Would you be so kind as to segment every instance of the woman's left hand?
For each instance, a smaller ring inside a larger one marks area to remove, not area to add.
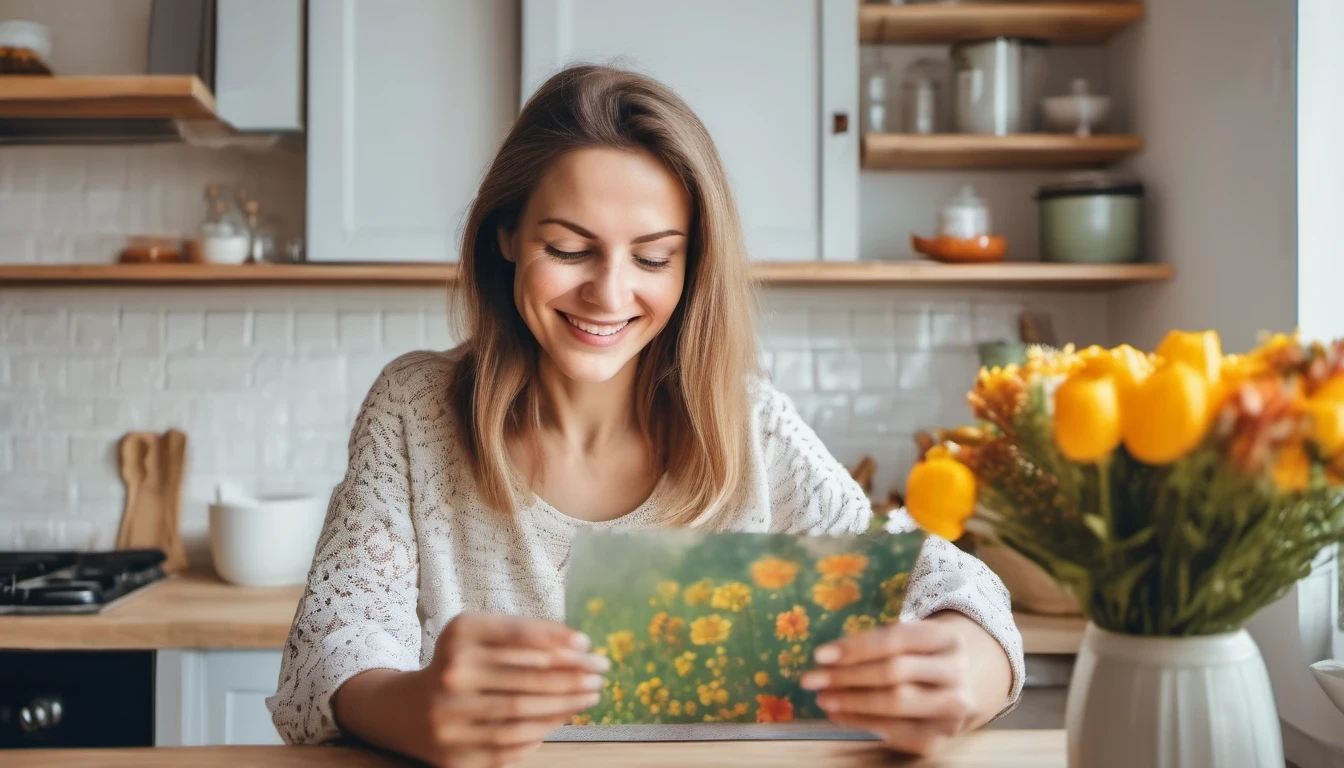
[[[817,648],[814,656],[819,666],[803,675],[800,682],[805,689],[818,691],[818,702],[834,723],[872,732],[894,750],[915,755],[931,755],[956,735],[984,724],[1003,706],[1011,681],[1011,668],[997,641],[974,622],[958,613],[943,613],[922,621],[891,624],[856,634]],[[984,657],[985,640],[997,651],[998,659]]]

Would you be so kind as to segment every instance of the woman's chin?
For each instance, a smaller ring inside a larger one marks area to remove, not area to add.
[[[590,351],[572,350],[564,350],[557,356],[552,356],[553,361],[558,369],[569,379],[585,383],[604,383],[616,377],[632,359],[630,355],[621,353],[615,350]]]

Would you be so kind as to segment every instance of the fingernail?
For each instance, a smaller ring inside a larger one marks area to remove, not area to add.
[[[574,633],[570,639],[570,645],[577,650],[587,652],[592,646],[591,640],[586,634],[580,633]]]
[[[610,660],[605,656],[598,654],[587,654],[586,659],[589,667],[595,671],[600,672],[606,672],[610,670],[611,666]]]
[[[801,685],[804,689],[811,690],[817,690],[826,687],[829,683],[829,675],[824,672],[813,671],[804,674],[801,679]]]
[[[582,681],[582,685],[585,689],[597,691],[603,687],[603,679],[601,675],[585,675]]]
[[[814,656],[817,662],[823,664],[834,663],[840,659],[841,653],[839,649],[832,646],[823,646],[816,649]]]
[[[596,705],[600,700],[602,696],[598,693],[588,694],[583,700],[586,707]]]
[[[829,697],[819,696],[817,700],[818,705],[824,710],[829,712],[835,709],[836,705],[835,701]]]

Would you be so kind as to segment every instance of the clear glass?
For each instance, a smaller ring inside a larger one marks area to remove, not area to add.
[[[204,239],[209,238],[246,236],[248,232],[247,224],[241,210],[236,203],[231,187],[220,184],[208,184],[205,193],[205,212],[199,230],[200,237]]]

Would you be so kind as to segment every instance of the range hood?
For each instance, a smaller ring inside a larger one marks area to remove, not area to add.
[[[106,144],[181,141],[203,146],[263,149],[302,136],[304,112],[303,76],[304,0],[154,0],[149,33],[149,73],[143,75],[74,77],[31,75],[0,76],[0,144]]]

